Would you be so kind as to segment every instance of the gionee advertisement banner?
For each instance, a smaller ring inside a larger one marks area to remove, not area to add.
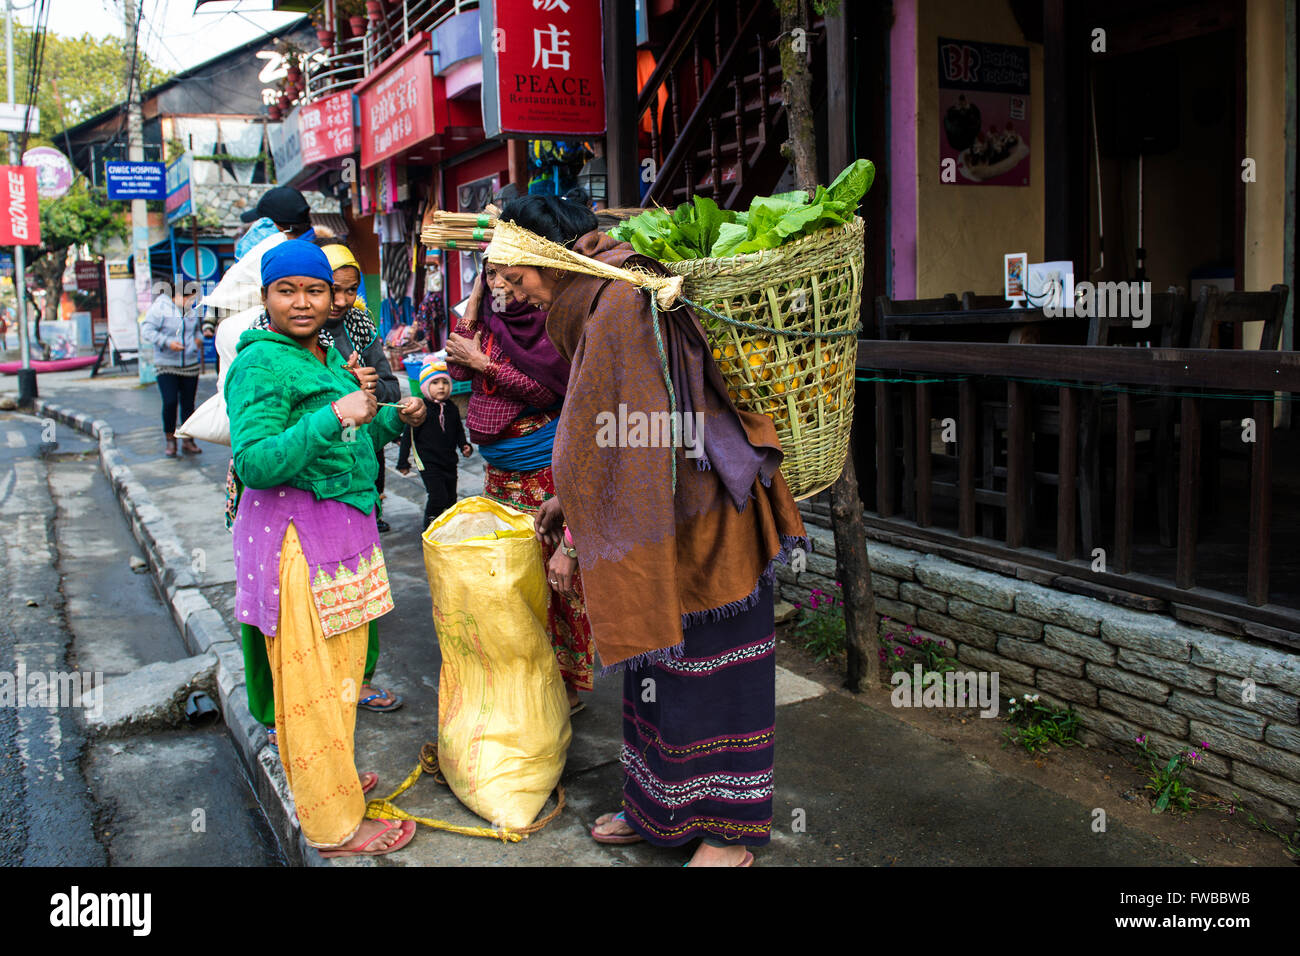
[[[486,135],[523,135],[547,138],[601,136],[606,130],[601,0],[493,0],[480,5],[483,58],[483,126]]]
[[[0,246],[25,245],[39,245],[41,241],[37,185],[37,172],[33,167],[0,165]]]

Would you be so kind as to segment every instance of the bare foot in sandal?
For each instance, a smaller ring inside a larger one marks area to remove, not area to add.
[[[613,844],[624,844],[638,842],[644,839],[627,823],[623,810],[616,813],[604,814],[596,820],[591,832],[592,837],[598,842]]]
[[[381,855],[404,847],[414,837],[415,823],[408,821],[400,823],[394,820],[368,820],[364,820],[352,839],[337,849],[320,851],[323,857],[331,857],[357,855]]]

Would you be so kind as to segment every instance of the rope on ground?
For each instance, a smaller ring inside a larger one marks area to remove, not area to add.
[[[516,828],[471,827],[453,824],[446,821],[412,815],[396,806],[393,801],[411,787],[426,772],[438,783],[446,786],[447,782],[442,776],[438,765],[436,743],[428,742],[423,746],[416,766],[399,787],[386,797],[373,799],[368,802],[365,813],[367,818],[408,820],[436,829],[468,836],[500,839],[504,842],[516,843],[541,830],[561,813],[566,803],[564,788],[560,784],[556,786],[557,805],[551,813],[527,826]]]

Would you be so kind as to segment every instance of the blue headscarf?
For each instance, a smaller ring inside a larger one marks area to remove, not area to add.
[[[333,285],[333,271],[327,257],[320,247],[300,239],[289,240],[272,247],[263,255],[261,263],[261,280],[264,288],[277,280],[286,277],[307,277],[320,279]]]

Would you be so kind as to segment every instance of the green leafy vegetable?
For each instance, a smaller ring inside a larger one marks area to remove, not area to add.
[[[829,187],[819,185],[811,198],[803,189],[754,199],[747,211],[720,209],[714,201],[703,196],[678,207],[670,213],[662,209],[650,209],[610,230],[611,237],[631,244],[639,253],[664,261],[731,256],[775,248],[825,228],[849,223],[874,179],[874,164],[861,158],[842,171]]]

